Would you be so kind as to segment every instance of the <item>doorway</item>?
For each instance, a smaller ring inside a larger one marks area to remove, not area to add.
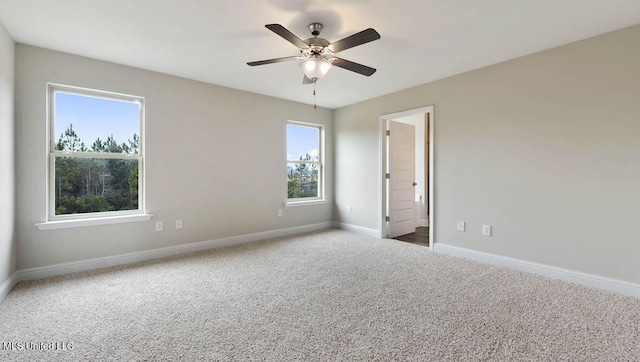
[[[380,169],[382,177],[379,183],[379,230],[381,238],[391,238],[430,247],[433,251],[434,237],[434,200],[433,196],[434,176],[434,127],[433,106],[421,108],[380,116]]]

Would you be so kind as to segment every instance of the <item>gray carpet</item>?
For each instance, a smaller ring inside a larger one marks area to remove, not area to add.
[[[338,230],[329,230],[120,267],[18,284],[0,306],[0,342],[34,343],[71,342],[72,350],[0,350],[0,360],[192,360],[341,361],[518,360],[640,361],[640,300],[562,282],[432,253],[427,248],[393,240],[379,240]]]

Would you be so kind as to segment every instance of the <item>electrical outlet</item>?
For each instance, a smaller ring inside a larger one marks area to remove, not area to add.
[[[464,233],[465,229],[465,222],[461,220],[458,220],[457,223],[457,231],[463,231]]]
[[[156,231],[158,232],[163,231],[163,223],[162,221],[158,221],[157,223],[156,221]]]
[[[352,213],[352,206],[350,205],[348,205],[347,209],[348,213]]]
[[[491,236],[492,232],[492,228],[491,225],[483,225],[482,232],[484,236]]]
[[[176,230],[181,230],[183,227],[183,221],[181,219],[177,219],[175,223],[176,223]]]
[[[278,217],[282,217],[283,215],[283,211],[282,209],[278,209],[277,212]]]

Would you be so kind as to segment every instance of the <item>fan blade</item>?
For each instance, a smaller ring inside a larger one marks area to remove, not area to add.
[[[380,34],[372,28],[369,28],[360,32],[347,37],[330,44],[328,48],[335,53],[379,39],[380,39]]]
[[[268,24],[264,26],[278,35],[291,43],[299,48],[305,49],[309,48],[308,44],[304,43],[305,42],[285,28],[279,24]]]
[[[302,84],[312,84],[313,82],[313,80],[312,80],[305,75],[304,74]]]
[[[289,56],[291,57],[286,57],[271,59],[258,61],[248,62],[247,64],[250,66],[255,66],[269,64],[282,62],[299,59],[298,58],[297,56]]]
[[[332,65],[361,74],[366,76],[370,76],[376,72],[376,69],[357,63],[347,60],[340,58],[336,57],[331,61]]]

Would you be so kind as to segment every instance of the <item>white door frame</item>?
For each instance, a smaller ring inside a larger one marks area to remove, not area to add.
[[[388,120],[405,117],[417,114],[429,113],[429,182],[429,188],[428,192],[429,196],[429,248],[434,251],[435,219],[434,177],[435,143],[435,127],[434,106],[428,106],[395,113],[383,115],[379,117],[379,158],[378,173],[379,177],[378,182],[378,230],[380,238],[385,238],[387,234],[386,225],[386,204],[387,200],[386,179],[385,173],[386,167],[386,124]]]

